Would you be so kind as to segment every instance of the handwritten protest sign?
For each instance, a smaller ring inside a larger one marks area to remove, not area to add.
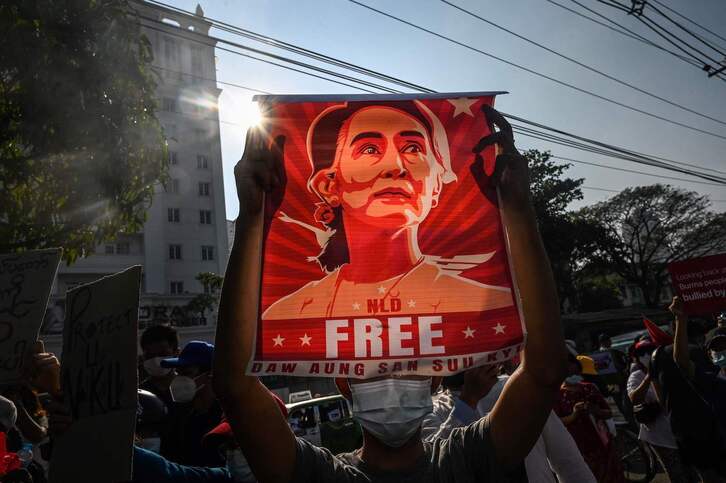
[[[0,255],[0,384],[17,382],[21,377],[24,361],[23,353],[36,341],[61,255],[61,249],[48,249],[17,254]]]
[[[80,286],[68,292],[66,318],[64,327],[61,372],[64,401],[73,421],[68,430],[55,441],[49,475],[51,483],[86,481],[114,483],[131,480],[132,448],[137,406],[137,324],[141,267],[136,266],[90,284]]]
[[[711,315],[726,310],[726,253],[676,262],[667,265],[672,279],[672,284],[676,292],[682,299],[688,313],[695,315]]]
[[[393,373],[449,374],[482,364],[500,362],[513,356],[523,343],[523,330],[499,212],[497,193],[489,181],[494,167],[494,146],[490,146],[478,156],[472,152],[480,139],[491,132],[481,106],[492,105],[496,93],[386,96],[258,96],[272,141],[284,136],[285,193],[279,204],[270,198],[264,211],[269,227],[265,232],[260,306],[255,353],[247,372],[258,375],[274,374],[363,378]]]

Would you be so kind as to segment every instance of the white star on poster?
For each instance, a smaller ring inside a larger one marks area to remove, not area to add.
[[[471,329],[468,325],[466,329],[461,332],[464,333],[465,337],[465,339],[468,338],[473,338],[476,330],[475,329]]]
[[[416,305],[416,301],[412,299],[408,301],[408,307],[410,308],[414,308]]]
[[[493,328],[495,330],[495,334],[504,334],[504,330],[506,327],[506,325],[501,325],[503,324],[499,323]]]
[[[272,339],[274,343],[274,347],[280,346],[281,348],[283,345],[283,341],[286,340],[279,335],[281,334],[278,334],[277,337]]]
[[[380,286],[379,285],[378,290],[377,288],[379,294],[384,294],[386,289],[384,288],[386,287]]]
[[[352,304],[352,308],[357,311],[360,310],[361,306],[358,302],[356,302]]]
[[[476,103],[478,99],[460,98],[455,99],[447,99],[455,108],[452,117],[456,117],[460,114],[466,114],[474,118],[474,115],[471,110],[472,105]]]
[[[310,342],[312,338],[307,335],[307,333],[305,333],[304,336],[299,338],[301,341],[301,346],[305,346],[305,345],[309,346],[311,345]]]

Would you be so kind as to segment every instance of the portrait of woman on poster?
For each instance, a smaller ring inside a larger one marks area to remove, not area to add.
[[[311,123],[307,135],[307,154],[312,170],[306,188],[320,200],[312,208],[318,228],[279,214],[280,220],[301,225],[315,232],[322,249],[316,258],[324,276],[319,280],[312,281],[269,306],[261,318],[275,320],[314,317],[352,316],[368,314],[367,301],[376,300],[393,304],[397,314],[475,312],[511,306],[514,302],[510,288],[488,285],[460,276],[460,271],[446,270],[435,256],[422,254],[419,245],[419,226],[436,207],[446,185],[458,181],[452,170],[447,135],[441,121],[419,100],[405,101],[344,103],[327,108]],[[457,259],[473,266],[487,260],[490,255],[463,255]]]

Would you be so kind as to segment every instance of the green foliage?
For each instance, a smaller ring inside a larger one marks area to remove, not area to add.
[[[70,263],[105,240],[141,229],[157,182],[164,180],[166,171],[166,151],[159,122],[155,116],[155,83],[150,69],[151,53],[149,42],[140,34],[138,22],[124,0],[10,0],[0,3],[0,31],[2,35],[0,54],[0,252],[59,246],[64,246],[64,258]]]
[[[657,306],[658,296],[668,281],[667,264],[673,261],[698,257],[723,251],[726,241],[726,214],[710,212],[710,202],[706,196],[667,185],[656,184],[650,186],[627,188],[609,200],[581,209],[578,215],[585,221],[596,228],[590,241],[593,249],[584,259],[590,267],[604,274],[616,273],[625,280],[636,284],[642,289],[646,304],[650,307]]]
[[[553,271],[558,288],[561,305],[569,299],[570,303],[576,298],[573,277],[579,255],[582,251],[583,234],[587,232],[589,227],[583,220],[575,218],[567,209],[570,203],[583,197],[580,187],[584,179],[573,179],[565,176],[570,164],[559,164],[553,161],[549,153],[535,150],[528,150],[522,154],[529,159],[530,181],[534,207],[540,231]]]
[[[609,277],[576,277],[580,280],[576,281],[578,309],[582,312],[590,312],[621,308],[622,302],[620,289],[617,283]]]
[[[201,272],[195,277],[203,286],[205,290],[204,293],[198,294],[192,299],[188,303],[185,307],[188,312],[199,313],[201,318],[204,318],[207,310],[211,310],[219,303],[219,294],[224,278],[221,276],[211,272]]]

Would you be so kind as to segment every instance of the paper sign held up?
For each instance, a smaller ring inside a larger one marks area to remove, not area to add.
[[[74,421],[67,432],[57,439],[54,446],[49,474],[51,483],[75,481],[92,481],[100,483],[113,483],[131,480],[133,439],[137,406],[137,330],[141,266],[134,266],[124,271],[89,284],[77,287],[67,293],[61,371],[64,402]]]
[[[671,276],[673,288],[683,301],[687,312],[693,315],[712,315],[726,310],[726,253],[669,263],[668,270]]]
[[[261,294],[255,351],[247,372],[256,375],[281,374],[304,376],[366,378],[395,373],[444,375],[511,358],[523,344],[524,330],[508,256],[505,231],[499,213],[498,195],[490,180],[495,164],[494,146],[474,149],[492,131],[483,109],[493,104],[496,93],[481,93],[351,96],[256,96],[265,117],[269,144],[284,138],[285,193],[268,196],[265,209],[266,227],[262,261]]]
[[[23,353],[36,341],[61,255],[61,249],[48,249],[46,250],[30,251],[19,254],[10,254],[0,255],[0,384],[17,382],[21,377],[24,362]]]

